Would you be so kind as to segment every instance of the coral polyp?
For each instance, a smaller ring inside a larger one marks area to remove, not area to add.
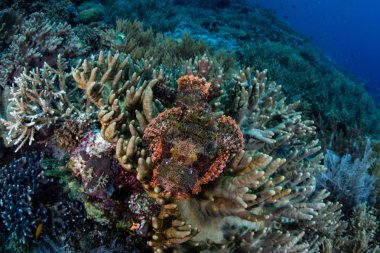
[[[225,166],[227,161],[231,154],[241,151],[244,146],[244,141],[242,133],[234,120],[229,117],[222,116],[217,119],[218,115],[208,110],[206,100],[210,84],[198,77],[191,75],[182,76],[178,81],[178,88],[179,92],[175,105],[181,105],[164,111],[151,121],[145,130],[143,140],[148,144],[151,155],[154,161],[153,179],[151,183],[153,187],[159,186],[163,189],[162,193],[165,195],[175,193],[178,197],[187,196],[189,192],[196,194],[201,191],[201,185],[206,184],[219,176]]]

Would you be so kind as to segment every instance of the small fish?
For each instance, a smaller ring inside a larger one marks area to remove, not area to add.
[[[126,35],[121,32],[117,32],[119,33],[116,33],[115,37],[114,42],[116,45],[120,45],[119,46],[124,44],[126,39]]]
[[[35,234],[35,239],[38,239],[42,232],[43,228],[43,224],[41,223],[39,224],[38,224]]]
[[[35,233],[35,239],[38,239],[42,232],[43,228],[43,223],[39,223],[37,226]],[[37,218],[33,221],[35,222],[39,222],[43,219],[42,218],[41,216]]]
[[[131,235],[135,235],[137,231],[141,226],[140,223],[138,223],[133,220],[132,219],[132,224],[129,228],[129,231],[128,231]]]
[[[73,44],[76,48],[80,49],[84,47],[84,43],[80,40],[78,40],[73,43]]]

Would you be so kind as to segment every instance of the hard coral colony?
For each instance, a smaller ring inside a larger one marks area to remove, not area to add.
[[[322,240],[316,240],[321,235],[332,235],[338,226],[339,205],[323,201],[329,194],[324,191],[315,193],[315,173],[322,171],[320,148],[314,137],[315,131],[311,121],[304,121],[296,110],[297,104],[286,105],[279,86],[274,83],[267,82],[266,71],[252,74],[249,68],[237,74],[234,80],[224,80],[221,71],[213,68],[213,64],[205,57],[188,62],[179,73],[161,69],[155,71],[148,60],[133,60],[129,56],[100,53],[97,60],[93,58],[83,62],[82,67],[76,70],[73,75],[80,88],[86,90],[87,97],[100,108],[98,116],[102,126],[101,132],[104,139],[116,145],[116,156],[124,169],[137,171],[137,178],[142,184],[147,194],[161,206],[160,214],[152,219],[153,237],[148,243],[157,253],[172,248],[192,250],[208,249],[219,252],[286,252],[317,252]],[[165,108],[153,91],[155,87],[174,86],[178,75],[177,97],[173,107]],[[282,149],[287,149],[285,158]]]
[[[81,110],[83,114],[95,110],[91,104],[99,108],[98,117],[101,124],[101,135],[104,140],[114,145],[117,160],[125,170],[135,172],[145,191],[161,208],[158,215],[152,218],[152,235],[148,244],[158,253],[172,248],[184,251],[209,250],[213,252],[318,252],[321,244],[330,242],[339,226],[340,205],[325,201],[328,195],[326,191],[316,192],[314,174],[322,171],[320,148],[315,137],[315,128],[312,121],[302,120],[301,113],[295,111],[298,103],[287,105],[278,85],[267,81],[266,72],[253,72],[248,68],[224,80],[222,71],[213,67],[213,63],[204,57],[189,61],[179,70],[154,69],[149,60],[134,60],[131,56],[99,52],[98,56],[84,60],[73,72],[73,77],[78,87],[86,92],[86,108],[78,108],[69,95],[61,95],[60,111],[66,112],[54,117],[63,121]],[[22,117],[24,108],[17,108],[21,103],[15,105],[16,122],[6,122],[13,132],[10,138],[33,132],[35,124],[44,129],[44,123],[37,117],[29,117],[26,125]],[[174,104],[165,107],[163,101],[169,101],[158,88],[178,88]],[[65,87],[66,75],[57,69],[45,80],[60,80],[60,88]],[[19,101],[26,94],[13,91],[14,100]],[[36,84],[23,91],[35,94]],[[32,108],[36,113],[39,109],[38,105]],[[46,66],[46,71],[53,69]]]

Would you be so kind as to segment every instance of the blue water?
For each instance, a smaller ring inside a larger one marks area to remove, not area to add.
[[[267,0],[249,0],[258,5],[271,9],[276,16],[299,32],[310,38],[325,54],[329,58],[358,82],[364,84],[376,101],[377,105],[380,105],[380,25],[380,0]]]

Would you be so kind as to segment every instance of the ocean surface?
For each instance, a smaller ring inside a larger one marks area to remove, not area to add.
[[[380,1],[374,0],[317,0],[313,1],[293,0],[251,0],[251,2],[263,7],[271,9],[277,17],[288,24],[293,28],[309,38],[334,62],[344,71],[354,79],[363,84],[374,98],[378,107],[380,104],[380,77],[379,73],[380,61],[380,31],[379,27],[380,21]]]

